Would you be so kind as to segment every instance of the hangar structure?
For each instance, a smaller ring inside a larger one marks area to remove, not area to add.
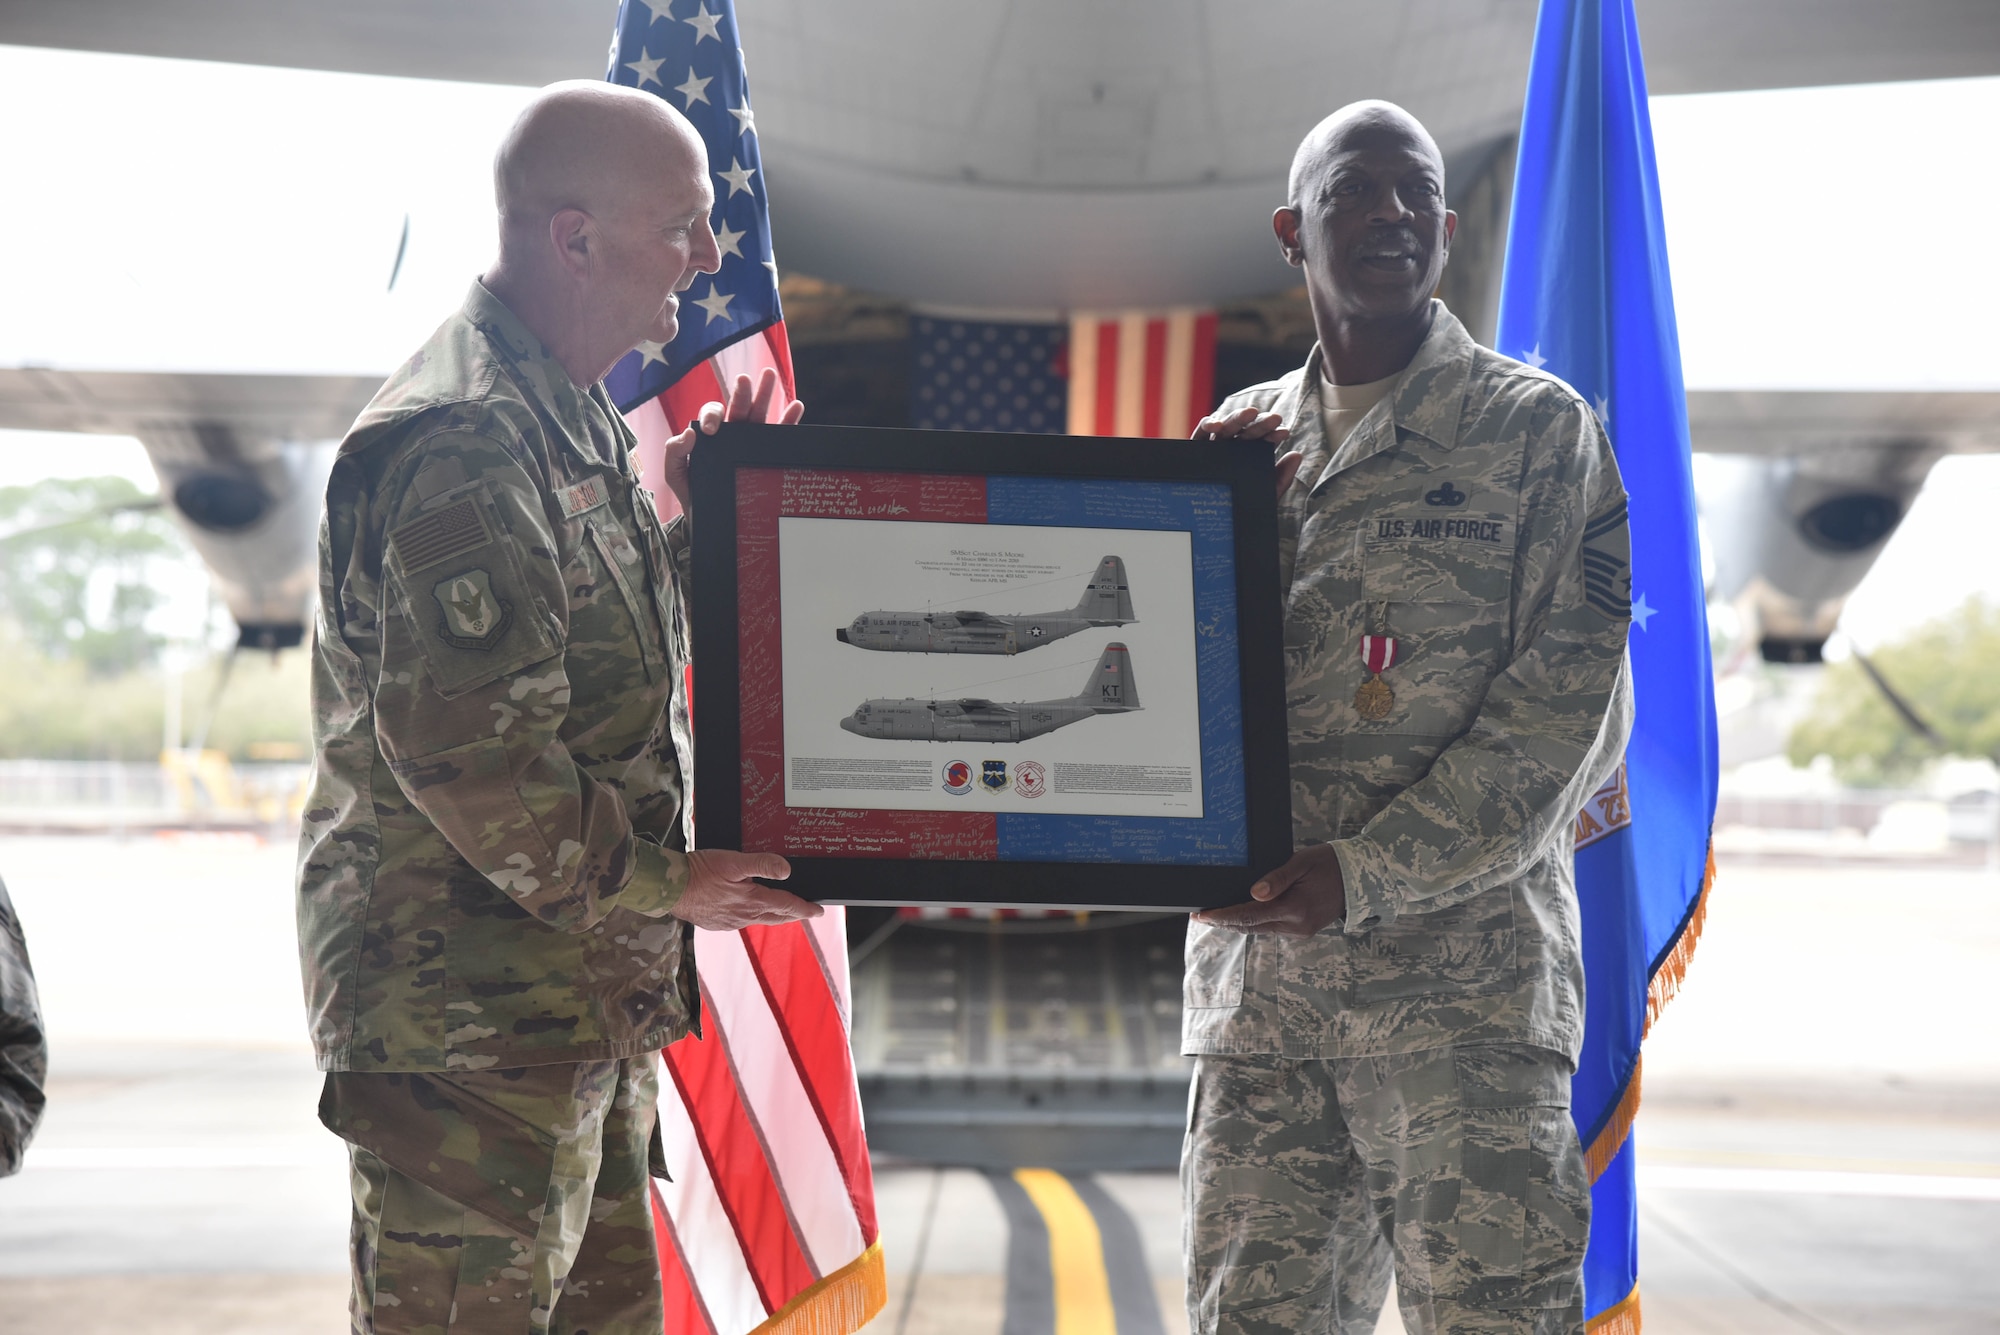
[[[1335,105],[1366,95],[1402,102],[1437,133],[1462,225],[1443,294],[1476,334],[1491,335],[1536,0],[1259,0],[737,0],[804,398],[841,420],[905,425],[902,371],[914,324],[930,316],[1047,322],[1200,308],[1216,315],[1216,395],[1294,366],[1312,339],[1303,304],[1265,229],[1300,134]],[[942,1153],[983,1128],[996,1161],[1033,1125],[1035,1158],[1106,1164],[1172,1156],[1185,1084],[1175,1057],[1176,924],[1140,928],[1144,950],[1110,950],[1105,934],[1035,937],[1009,968],[984,935],[909,937],[857,971],[858,1047],[875,1130],[915,1152]],[[2000,450],[2000,393],[1692,392],[1689,416],[1695,449],[1729,457],[1703,498],[1717,565],[1715,592],[1746,608],[1770,660],[1810,663],[1942,454]],[[375,389],[367,376],[186,374],[102,366],[0,367],[0,427],[136,434],[154,460],[168,501],[210,566],[248,646],[297,644],[313,611],[312,538],[330,446]],[[103,0],[69,3],[0,4],[0,43],[524,86],[602,74],[614,6],[601,0]],[[1989,0],[1637,0],[1652,92],[1668,94],[2000,74],[2000,7]],[[885,920],[857,958],[898,928]]]
[[[1091,0],[740,0],[779,253],[788,273],[790,324],[814,402],[844,420],[901,424],[896,354],[914,310],[1029,319],[1201,307],[1219,312],[1217,394],[1296,363],[1311,333],[1263,226],[1300,133],[1334,105],[1365,94],[1408,105],[1439,137],[1462,227],[1443,294],[1475,333],[1491,332],[1535,0],[1431,0],[1385,7],[1352,0]],[[1746,605],[1773,660],[1811,662],[1938,456],[2000,446],[2000,395],[1694,392],[1690,405],[1695,449],[1737,457],[1706,495],[1720,594]],[[179,518],[213,569],[248,645],[295,643],[309,613],[311,579],[302,579],[324,451],[371,390],[359,377],[174,375],[58,366],[0,368],[0,426],[134,433],[148,445]],[[17,2],[0,7],[0,43],[530,86],[602,73],[614,6],[596,0],[361,0],[109,0],[66,5]],[[1679,93],[2000,74],[2000,9],[1982,0],[1780,0],[1748,7],[1723,0],[1639,0],[1652,91]]]

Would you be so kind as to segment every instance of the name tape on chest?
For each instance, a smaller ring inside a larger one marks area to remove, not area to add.
[[[1422,544],[1437,543],[1465,543],[1496,547],[1512,547],[1515,527],[1511,519],[1466,515],[1432,515],[1420,514],[1383,515],[1371,520],[1366,532],[1370,545],[1401,542]]]
[[[606,504],[609,499],[609,491],[602,477],[593,477],[558,491],[557,498],[563,517],[567,520],[572,520]]]

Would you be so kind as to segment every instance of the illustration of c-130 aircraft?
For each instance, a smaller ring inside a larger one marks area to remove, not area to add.
[[[1091,628],[1119,626],[1136,622],[1123,559],[1113,554],[1103,558],[1075,608],[1038,615],[995,614],[972,610],[928,613],[873,610],[856,617],[850,625],[835,632],[841,642],[865,649],[892,652],[1016,654]]]
[[[1126,645],[1114,642],[1106,647],[1084,691],[1068,699],[1033,702],[996,702],[979,698],[928,700],[912,698],[867,700],[839,724],[844,730],[864,736],[892,740],[1020,742],[1097,715],[1138,712],[1141,708]]]

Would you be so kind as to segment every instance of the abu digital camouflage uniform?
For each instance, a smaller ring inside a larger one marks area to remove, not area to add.
[[[1581,1042],[1583,982],[1570,834],[1575,813],[1619,763],[1632,712],[1624,655],[1630,603],[1625,498],[1610,448],[1592,411],[1561,381],[1478,346],[1439,302],[1430,333],[1393,390],[1332,448],[1321,425],[1317,348],[1303,369],[1229,398],[1219,412],[1253,406],[1282,415],[1304,464],[1279,508],[1295,844],[1332,846],[1347,890],[1346,920],[1308,938],[1189,927],[1183,1048],[1198,1057],[1185,1164],[1192,1324],[1197,1331],[1372,1331],[1393,1257],[1406,1322],[1413,1331],[1569,1331],[1581,1325],[1580,1264],[1587,1231],[1588,1180],[1568,1111],[1568,1079]],[[1380,675],[1394,701],[1379,720],[1357,711],[1362,635],[1394,636],[1400,657]]]
[[[687,526],[663,530],[628,458],[634,438],[598,385],[583,391],[506,306],[476,283],[463,306],[382,389],[346,437],[329,481],[313,677],[317,769],[302,836],[299,919],[307,1004],[320,1067],[330,1072],[321,1117],[353,1145],[357,1330],[420,1332],[451,1330],[658,1330],[660,1300],[645,1182],[645,1144],[653,1135],[654,1053],[690,1030],[696,1003],[686,925],[669,916],[686,881],[683,795],[688,749],[684,693],[675,691],[687,656],[681,597]]]
[[[45,1109],[48,1049],[39,1006],[38,993],[20,923],[4,884],[0,884],[0,1178],[17,1172]]]

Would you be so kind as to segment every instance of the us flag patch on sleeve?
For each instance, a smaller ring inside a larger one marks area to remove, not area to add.
[[[436,511],[419,517],[391,531],[388,540],[406,573],[415,573],[487,545],[493,537],[486,517],[474,497],[469,496]]]

